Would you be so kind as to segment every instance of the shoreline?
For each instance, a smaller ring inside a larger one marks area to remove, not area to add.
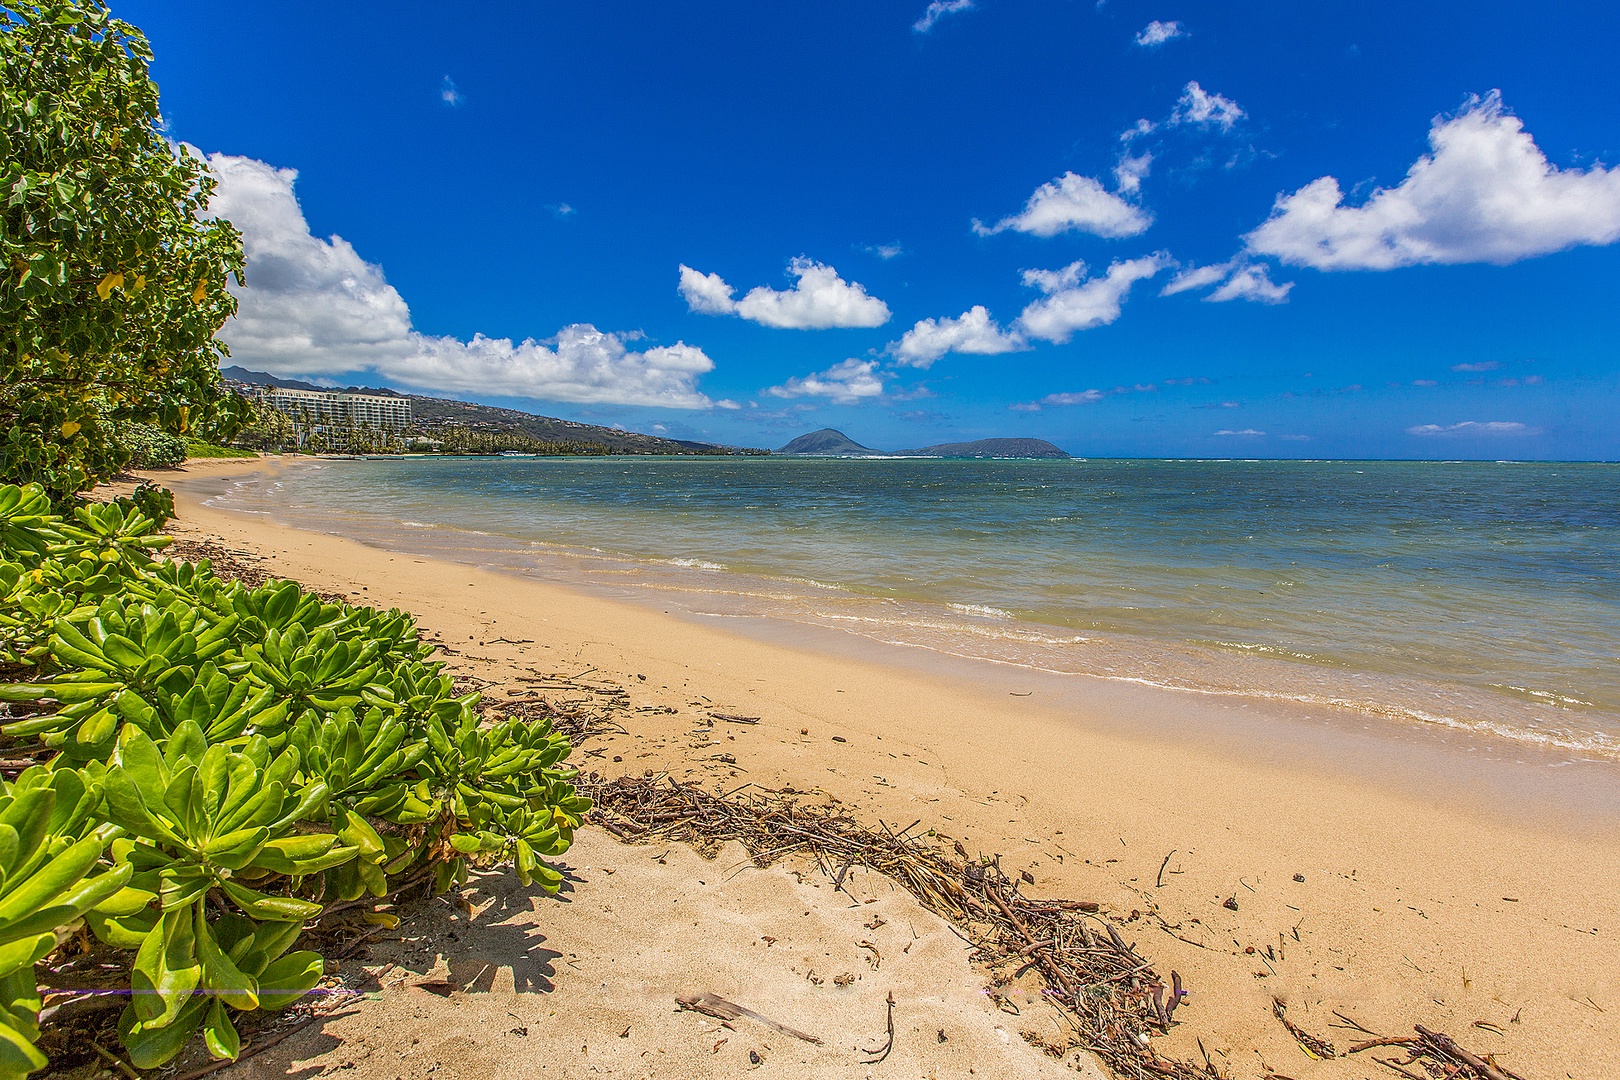
[[[267,570],[370,603],[405,608],[451,649],[458,668],[498,685],[524,671],[592,670],[627,689],[640,712],[626,734],[591,744],[623,759],[623,769],[825,790],[865,816],[903,822],[915,818],[1036,878],[1031,894],[1095,899],[1111,911],[1156,910],[1174,932],[1144,921],[1140,946],[1164,970],[1181,970],[1191,991],[1185,1023],[1155,1045],[1168,1054],[1195,1061],[1197,1037],[1238,1076],[1360,1077],[1371,1067],[1352,1060],[1309,1062],[1270,1013],[1273,994],[1289,1000],[1290,1015],[1315,1032],[1332,1027],[1335,1008],[1386,1034],[1409,1030],[1414,1022],[1462,1034],[1522,1075],[1596,1077],[1620,1072],[1620,1037],[1606,1030],[1599,1004],[1620,988],[1611,962],[1620,913],[1608,876],[1620,855],[1597,782],[1586,807],[1538,820],[1521,804],[1490,809],[1456,782],[1421,786],[1447,750],[1408,746],[1405,776],[1394,784],[1373,782],[1343,760],[1310,762],[1320,743],[1264,755],[1190,723],[1145,732],[1103,715],[1133,694],[1080,706],[1045,694],[1015,698],[1003,680],[948,672],[846,639],[846,649],[806,650],[805,641],[750,635],[524,576],[387,551],[205,505],[182,481],[175,535],[212,538],[263,556]],[[723,734],[731,765],[688,746],[693,717],[709,709],[747,711],[762,723]],[[188,477],[216,479],[265,468],[260,461],[188,466]]]
[[[220,508],[251,509],[285,525],[344,536],[374,546],[527,574],[600,595],[702,617],[841,630],[863,639],[958,658],[1231,701],[1270,703],[1299,714],[1317,711],[1353,727],[1372,715],[1388,723],[1479,735],[1479,747],[1495,757],[1504,741],[1565,766],[1595,759],[1620,765],[1620,725],[1606,659],[1596,684],[1563,684],[1536,660],[1560,629],[1512,606],[1525,598],[1496,597],[1505,606],[1449,643],[1450,661],[1414,666],[1414,623],[1390,628],[1387,642],[1367,619],[1346,632],[1347,652],[1323,638],[1344,620],[1345,582],[1327,586],[1322,610],[1314,614],[1286,601],[1275,614],[1301,638],[1247,632],[1271,616],[1238,600],[1229,629],[1218,596],[1206,620],[1166,633],[1083,618],[1073,605],[1023,610],[1041,591],[1009,579],[1007,595],[984,592],[993,580],[959,581],[955,590],[913,584],[892,557],[871,575],[850,564],[850,536],[832,537],[834,563],[806,563],[807,549],[788,535],[783,559],[762,558],[758,544],[781,533],[781,507],[763,506],[767,524],[728,541],[663,519],[672,503],[632,517],[593,489],[602,466],[593,460],[583,475],[565,471],[558,483],[581,486],[580,500],[542,501],[525,510],[511,504],[510,491],[544,479],[492,465],[491,509],[475,498],[435,499],[437,470],[411,474],[426,495],[366,465],[303,464],[310,474],[288,488],[278,481],[221,492]],[[1159,564],[1146,569],[1144,610],[1181,610],[1203,588],[1242,589],[1205,578],[1168,597],[1174,581]],[[1103,612],[1136,611],[1130,566],[1077,588],[1112,590],[1114,599],[1096,596]],[[1501,641],[1522,640],[1504,652],[1456,653],[1463,638],[1476,637],[1493,625]],[[1273,557],[1237,574],[1260,588],[1256,575],[1293,574]],[[952,560],[936,563],[924,552],[915,573],[945,572]],[[1281,579],[1279,585],[1311,587],[1324,568],[1316,565],[1299,580]],[[482,473],[456,465],[464,484],[478,490]],[[636,488],[658,503],[667,478]],[[1427,582],[1412,581],[1415,592],[1427,596]]]
[[[1234,761],[1261,760],[1280,768],[1352,776],[1427,799],[1443,788],[1445,800],[1531,824],[1542,822],[1578,832],[1620,828],[1620,762],[1588,749],[1497,733],[1497,726],[1363,701],[1303,699],[1267,684],[1249,689],[1214,689],[1089,670],[1061,670],[913,641],[896,640],[839,624],[737,607],[733,577],[756,587],[755,575],[712,565],[677,582],[655,581],[638,571],[626,579],[586,576],[573,564],[606,554],[571,550],[539,552],[529,541],[446,525],[406,527],[392,543],[373,522],[359,522],[346,518],[284,517],[273,507],[213,506],[217,511],[263,516],[280,527],[343,538],[375,549],[532,580],[611,603],[625,603],[687,622],[810,653],[871,661],[954,683],[968,692],[990,685],[1124,738],[1172,743],[1192,739]],[[1150,652],[1178,648],[1173,642],[1116,637],[1114,647]],[[263,476],[272,480],[285,468],[311,467],[317,459],[267,460]],[[1262,677],[1281,661],[1263,661],[1252,672]],[[646,569],[629,557],[610,557]],[[207,496],[233,495],[222,487]]]

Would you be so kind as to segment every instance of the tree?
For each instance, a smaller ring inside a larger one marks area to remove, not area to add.
[[[40,482],[58,504],[116,473],[130,458],[119,432],[130,423],[148,423],[177,436],[203,428],[218,438],[241,421],[241,402],[222,387],[218,362],[228,351],[213,335],[236,310],[227,280],[241,281],[244,259],[240,236],[228,222],[204,216],[214,182],[196,153],[167,139],[159,110],[158,89],[148,76],[152,53],[140,30],[111,16],[102,0],[0,1],[0,329],[0,482]]]

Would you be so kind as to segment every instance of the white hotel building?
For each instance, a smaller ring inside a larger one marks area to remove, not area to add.
[[[409,398],[333,391],[313,391],[264,386],[252,388],[253,397],[295,418],[319,425],[362,425],[380,428],[402,428],[409,425],[411,418]]]

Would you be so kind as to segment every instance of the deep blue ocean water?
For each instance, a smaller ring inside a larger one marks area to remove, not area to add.
[[[1436,723],[1602,756],[1620,756],[1620,464],[1102,460],[1008,461],[617,457],[392,459],[329,462],[282,472],[276,484],[245,487],[233,496],[286,519],[387,544],[536,569],[560,579],[683,593],[718,613],[779,616],[957,654],[1200,690],[1341,705],[1410,722]]]

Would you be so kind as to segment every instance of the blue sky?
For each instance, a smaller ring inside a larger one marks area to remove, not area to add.
[[[885,449],[995,435],[1038,435],[1084,455],[1620,458],[1620,172],[1620,123],[1612,49],[1620,17],[1606,5],[1211,4],[1179,0],[467,5],[447,19],[441,6],[114,4],[151,37],[171,135],[210,157],[223,181],[214,207],[244,229],[250,254],[241,315],[224,333],[244,366],[310,378],[385,384],[684,437],[768,446],[825,425]]]

